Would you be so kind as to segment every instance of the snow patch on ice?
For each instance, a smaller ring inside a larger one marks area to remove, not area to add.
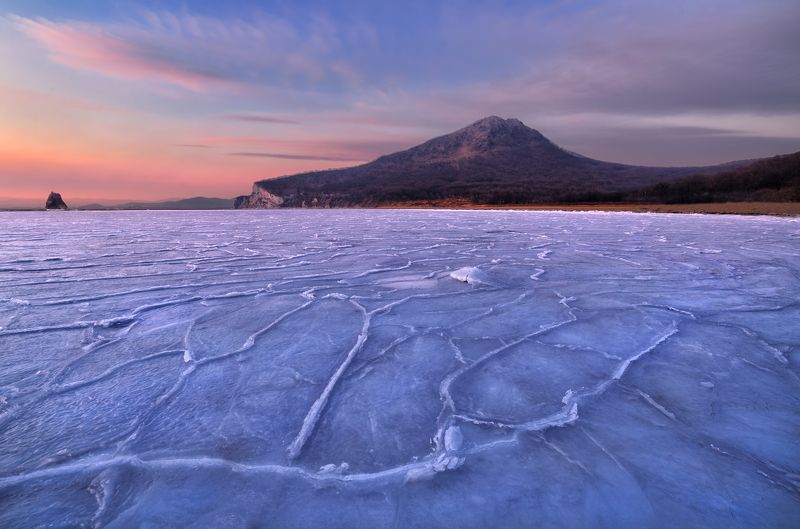
[[[110,318],[97,321],[95,324],[97,327],[108,328],[114,328],[125,327],[131,324],[137,320],[133,317],[116,317],[114,318]]]
[[[325,465],[321,466],[319,470],[319,474],[342,474],[346,473],[349,469],[349,464],[343,461],[340,465],[330,464]]]
[[[450,426],[445,432],[444,440],[445,450],[448,452],[456,452],[460,450],[463,443],[463,434],[460,427],[456,426]]]
[[[488,285],[492,284],[488,275],[483,271],[475,267],[462,267],[449,273],[450,277],[458,281],[467,283],[471,285],[480,285],[484,284]]]

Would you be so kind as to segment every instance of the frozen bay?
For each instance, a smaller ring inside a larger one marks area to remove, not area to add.
[[[198,212],[58,212],[0,213],[0,527],[268,527],[272,528],[439,527],[798,527],[800,517],[800,223],[796,218],[537,212],[344,210],[274,210]]]

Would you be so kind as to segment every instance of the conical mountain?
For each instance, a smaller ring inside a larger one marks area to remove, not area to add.
[[[375,161],[407,161],[419,164],[444,163],[455,163],[475,157],[500,157],[511,151],[525,151],[532,155],[549,156],[557,155],[564,152],[552,143],[539,132],[526,126],[517,119],[503,119],[496,116],[490,116],[445,136],[437,137],[411,149],[382,157]]]
[[[371,162],[356,167],[304,173],[256,182],[255,189],[280,198],[283,206],[338,207],[395,204],[416,200],[467,199],[476,202],[543,202],[567,200],[604,193],[620,192],[671,180],[690,174],[714,174],[731,168],[730,164],[703,168],[691,167],[666,168],[633,166],[599,161],[578,155],[560,148],[535,129],[528,127],[519,120],[489,116],[449,134],[435,138],[410,149],[383,156]],[[237,207],[256,207],[264,202],[261,197],[241,197],[237,202]]]

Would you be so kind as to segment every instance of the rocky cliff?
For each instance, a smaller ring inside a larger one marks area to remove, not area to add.
[[[283,198],[277,195],[271,193],[261,187],[257,183],[254,184],[250,195],[244,195],[236,197],[234,201],[234,208],[239,209],[262,208],[273,208],[280,207],[284,202]]]

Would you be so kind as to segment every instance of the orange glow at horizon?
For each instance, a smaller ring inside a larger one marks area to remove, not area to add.
[[[64,197],[79,196],[83,199],[154,200],[201,195],[231,197],[248,192],[253,181],[304,171],[351,165],[363,158],[331,138],[294,136],[276,138],[239,131],[225,124],[195,120],[168,120],[152,114],[113,108],[78,98],[45,92],[12,88],[0,85],[0,116],[0,199],[38,201],[51,190],[61,192]],[[311,160],[248,156],[231,156],[232,152],[262,150],[290,153],[331,153],[332,160]]]

